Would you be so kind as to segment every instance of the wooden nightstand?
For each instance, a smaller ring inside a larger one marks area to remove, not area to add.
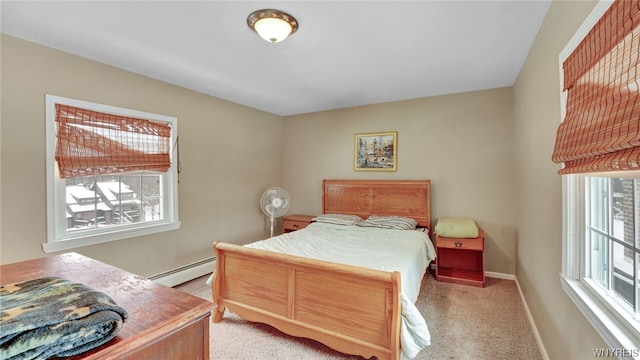
[[[485,234],[483,230],[479,230],[477,238],[447,238],[436,235],[436,249],[437,253],[436,264],[436,278],[438,281],[449,282],[480,287],[484,287],[485,283],[485,279],[484,270],[485,266],[484,257],[484,246]]]
[[[309,225],[311,223],[311,219],[315,217],[315,216],[296,214],[283,217],[283,229],[285,233],[286,233],[302,229]]]

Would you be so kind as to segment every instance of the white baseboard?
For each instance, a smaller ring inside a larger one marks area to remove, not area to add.
[[[501,279],[510,280],[514,280],[516,279],[515,275],[511,274],[501,273],[495,272],[485,271],[485,276],[488,277]]]
[[[543,343],[541,337],[534,320],[527,303],[519,283],[517,277],[513,276],[519,293],[528,319],[543,359],[546,360],[550,359]]]
[[[166,286],[172,287],[205,275],[210,274],[215,270],[215,257],[212,257],[165,272],[148,277],[149,279]]]

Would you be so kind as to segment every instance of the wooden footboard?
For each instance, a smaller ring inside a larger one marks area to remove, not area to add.
[[[226,308],[249,321],[266,323],[289,335],[314,339],[338,351],[370,358],[375,356],[379,359],[398,359],[400,352],[401,290],[400,273],[374,270],[287,255],[220,242],[215,242],[214,247],[217,258],[216,272],[212,286],[213,298],[215,306],[213,322],[221,321]]]

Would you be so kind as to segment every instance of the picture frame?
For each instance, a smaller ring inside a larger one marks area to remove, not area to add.
[[[354,171],[397,171],[397,131],[381,132],[356,134],[354,138]]]

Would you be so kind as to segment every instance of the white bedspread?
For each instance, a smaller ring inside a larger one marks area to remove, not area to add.
[[[435,250],[427,234],[421,231],[413,231],[337,225],[322,223],[312,223],[303,230],[287,233],[268,239],[245,245],[249,247],[339,263],[386,271],[401,271],[402,300],[401,348],[403,357],[411,359],[417,355],[419,351],[430,344],[430,334],[425,321],[414,304],[418,297],[423,277],[429,264],[435,257]]]

